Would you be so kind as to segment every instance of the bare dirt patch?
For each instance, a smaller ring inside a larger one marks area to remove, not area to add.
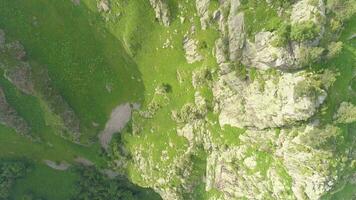
[[[106,124],[104,130],[99,134],[99,138],[101,146],[105,149],[107,149],[110,142],[114,134],[121,131],[126,125],[129,121],[131,117],[131,113],[132,109],[130,103],[126,103],[118,106],[112,111],[110,118]]]

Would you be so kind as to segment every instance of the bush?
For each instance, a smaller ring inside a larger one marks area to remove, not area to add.
[[[338,42],[332,42],[328,45],[328,49],[326,50],[328,50],[327,57],[329,59],[336,57],[342,50],[343,43],[340,41]]]
[[[304,66],[308,66],[316,62],[320,61],[322,55],[324,51],[324,49],[320,47],[301,47],[299,51],[299,61],[300,65]]]
[[[304,22],[297,24],[293,25],[291,28],[291,39],[295,41],[301,42],[315,39],[318,35],[320,31],[320,27],[319,27],[312,22],[313,21],[307,21],[309,22]]]
[[[330,20],[330,27],[333,32],[338,32],[340,31],[342,27],[342,23],[340,22],[341,21],[333,18]]]
[[[327,3],[327,7],[334,12],[337,17],[341,20],[346,20],[352,17],[356,12],[356,5],[354,0],[328,0]]]
[[[72,199],[75,200],[123,200],[138,200],[143,198],[148,199],[160,199],[158,195],[151,190],[141,188],[136,186],[132,184],[126,179],[122,178],[118,178],[110,179],[105,175],[93,167],[78,167],[77,170],[80,174],[80,178],[76,185],[76,192]]]
[[[276,38],[272,41],[272,45],[276,47],[281,47],[286,46],[290,39],[291,26],[289,24],[283,23],[282,23],[280,27],[276,30]]]
[[[303,80],[305,81],[301,81],[295,86],[294,91],[294,98],[297,99],[301,97],[307,97],[314,98],[318,96],[320,89],[320,84],[318,81],[312,80]]]
[[[0,160],[0,200],[5,200],[9,199],[9,195],[11,188],[17,179],[23,177],[25,174],[27,167],[25,163],[17,161],[6,161]]]

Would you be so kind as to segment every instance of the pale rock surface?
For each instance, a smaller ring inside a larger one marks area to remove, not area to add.
[[[290,18],[292,24],[296,24],[309,21],[313,21],[316,25],[320,23],[320,17],[324,18],[325,16],[325,8],[324,1],[322,0],[316,0],[317,4],[318,5],[313,5],[310,0],[301,0],[299,1],[293,5]]]
[[[244,46],[246,38],[246,35],[244,29],[244,13],[242,12],[238,12],[238,7],[240,6],[240,2],[238,1],[232,1],[231,3],[230,14],[227,21],[228,29],[229,37],[228,35],[229,43],[229,57],[231,61],[236,61],[241,58],[242,54],[242,50]]]
[[[233,200],[242,198],[253,199],[295,199],[290,195],[291,189],[286,180],[279,176],[283,170],[279,164],[273,160],[272,155],[276,146],[274,143],[278,137],[277,132],[272,130],[268,131],[250,131],[248,130],[235,139],[240,141],[241,145],[233,146],[226,146],[213,143],[211,144],[208,152],[210,152],[207,159],[206,178],[206,191],[209,191],[213,189],[217,190],[224,195],[215,199]],[[271,156],[265,157],[266,151],[271,153]],[[206,133],[205,137],[208,138],[212,136]],[[265,178],[272,175],[273,173],[273,177]]]
[[[292,12],[290,20],[293,25],[308,21],[314,22],[317,26],[321,27],[320,35],[313,41],[306,43],[300,43],[294,42],[282,47],[273,46],[273,42],[276,38],[275,33],[266,31],[261,31],[255,35],[255,41],[250,41],[245,34],[244,13],[239,10],[240,4],[240,0],[230,0],[222,2],[220,10],[229,9],[229,14],[227,17],[221,16],[219,20],[219,25],[221,33],[221,38],[217,40],[216,45],[215,55],[219,64],[227,61],[224,57],[228,57],[230,62],[241,62],[245,65],[255,67],[259,69],[277,68],[284,70],[301,68],[303,64],[299,62],[301,55],[300,50],[304,48],[317,46],[320,40],[323,35],[324,29],[325,6],[322,0],[318,1],[318,5],[312,5],[309,0],[303,0],[296,2],[293,6]],[[228,41],[228,45],[221,45],[225,37]],[[228,51],[223,49],[228,48]]]
[[[249,199],[274,199],[278,200],[293,199],[303,200],[308,199],[315,200],[319,199],[331,189],[338,179],[336,169],[333,165],[340,155],[336,155],[331,147],[324,147],[329,140],[338,137],[340,132],[338,128],[332,126],[320,127],[310,125],[289,129],[282,129],[280,133],[272,130],[262,131],[256,131],[248,130],[238,137],[241,140],[240,145],[229,147],[217,147],[213,148],[207,159],[206,179],[206,191],[216,189],[223,193],[225,200],[244,198]],[[337,167],[337,171],[342,171],[344,167]],[[306,144],[304,141],[310,141]],[[267,146],[267,149],[261,146]]]
[[[215,45],[214,52],[217,63],[220,64],[224,63],[228,61],[228,57],[227,52],[228,52],[228,48],[224,43],[223,39],[219,38],[218,38],[215,43]]]
[[[200,18],[201,26],[202,30],[206,30],[208,26],[209,22],[209,8],[210,0],[196,0],[196,7],[198,14]]]
[[[166,0],[150,0],[150,3],[154,10],[156,19],[165,26],[169,26],[170,24],[170,12]]]
[[[222,75],[213,88],[214,95],[220,109],[219,121],[221,126],[226,124],[237,127],[253,127],[261,129],[272,127],[279,127],[293,124],[294,122],[307,120],[315,113],[317,109],[323,102],[326,96],[326,92],[319,87],[319,93],[308,96],[296,96],[296,89],[301,84],[314,79],[305,72],[291,73],[286,73],[269,78],[267,77],[260,80],[255,80],[251,83],[240,79],[234,71],[225,75]],[[308,84],[303,90],[309,91]],[[264,84],[261,86],[261,81]]]
[[[198,41],[191,38],[187,35],[185,35],[183,41],[183,47],[185,51],[185,56],[188,63],[191,64],[202,60],[203,58],[203,57],[198,51]]]
[[[338,178],[333,167],[333,164],[337,158],[334,154],[332,149],[319,148],[319,146],[325,143],[328,139],[337,137],[340,132],[338,128],[330,126],[320,128],[308,125],[308,126],[290,130],[282,130],[278,141],[279,147],[276,152],[276,156],[282,159],[286,170],[293,180],[292,190],[296,197],[301,200],[307,198],[303,195],[306,195],[308,199],[315,200],[319,199],[324,194],[329,191],[336,182]],[[340,167],[338,170],[342,170]]]
[[[267,69],[271,67],[280,68],[280,69],[297,68],[301,67],[297,62],[295,56],[290,48],[286,47],[276,47],[271,44],[275,38],[274,33],[265,31],[267,32],[260,32],[255,35],[255,41],[254,43],[247,41],[244,49],[243,50],[243,54],[242,63],[248,66],[252,66],[261,69]]]
[[[108,12],[110,11],[110,7],[109,0],[101,0],[97,2],[97,7],[100,12]]]

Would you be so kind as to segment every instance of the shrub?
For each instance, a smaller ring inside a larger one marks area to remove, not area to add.
[[[295,41],[301,42],[314,39],[317,37],[320,31],[320,28],[311,21],[306,21],[308,22],[304,22],[297,24],[293,25],[291,28],[291,39]]]
[[[330,27],[333,32],[337,32],[341,30],[340,29],[342,28],[342,23],[340,22],[341,21],[333,18],[330,20]]]
[[[334,116],[334,119],[335,117],[337,123],[351,123],[356,122],[356,106],[349,102],[342,102],[337,112]]]
[[[148,199],[160,199],[158,195],[151,190],[141,188],[130,183],[127,179],[123,178],[115,178],[111,179],[102,173],[97,169],[93,167],[78,167],[76,171],[80,174],[80,178],[76,185],[76,191],[72,199],[75,200],[92,200],[96,199],[98,200],[102,199],[129,200],[138,200],[143,198],[144,196]]]
[[[337,17],[342,20],[346,20],[352,17],[356,12],[356,5],[354,0],[328,0],[327,3],[327,7],[334,12]]]
[[[297,99],[301,97],[306,97],[315,98],[318,94],[320,90],[320,84],[318,81],[312,80],[303,80],[305,81],[301,81],[295,86],[294,91],[294,98]]]
[[[328,58],[330,59],[336,57],[342,50],[343,43],[340,41],[338,42],[332,42],[328,45],[328,49],[326,50],[328,50],[327,57]]]
[[[4,200],[9,199],[9,195],[11,188],[17,179],[23,177],[25,174],[27,167],[23,162],[13,161],[6,161],[0,160],[0,200]]]
[[[279,47],[286,46],[286,45],[290,39],[291,26],[289,24],[283,23],[282,23],[280,27],[276,30],[276,38],[272,41],[272,45],[276,47]]]
[[[320,61],[322,55],[324,51],[324,48],[318,47],[301,47],[299,51],[299,61],[300,65],[305,66],[307,66],[319,61]]]

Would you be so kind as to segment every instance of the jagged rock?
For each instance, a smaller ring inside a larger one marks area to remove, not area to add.
[[[212,76],[210,70],[206,68],[201,68],[193,71],[192,80],[192,84],[195,89],[196,89],[203,86],[208,85],[212,80]]]
[[[220,64],[224,63],[228,61],[228,55],[227,57],[228,48],[226,44],[224,44],[224,40],[220,38],[218,39],[217,39],[215,43],[215,47],[214,52],[217,63]]]
[[[195,40],[191,38],[187,35],[185,35],[183,41],[183,47],[185,51],[185,56],[188,63],[191,64],[202,60],[203,58],[203,57],[198,51],[198,41]]]
[[[228,29],[229,37],[228,35],[229,41],[229,57],[231,61],[237,61],[241,58],[242,54],[242,50],[244,46],[245,42],[246,36],[244,29],[244,14],[243,12],[239,12],[238,10],[240,6],[240,1],[238,0],[233,0],[231,1],[230,14],[227,21]]]
[[[167,2],[164,0],[150,0],[150,3],[154,10],[157,21],[158,20],[165,26],[169,26],[170,22],[170,13]]]
[[[154,188],[155,191],[159,193],[164,200],[183,200],[183,191],[186,191],[190,184],[193,184],[187,181],[191,174],[192,168],[191,155],[192,157],[192,148],[188,148],[183,152],[179,152],[175,157],[171,157],[167,154],[167,158],[159,161],[160,165],[157,164],[154,160],[152,152],[154,148],[153,146],[142,148],[142,146],[135,150],[133,157],[133,164],[136,170],[140,173],[140,177],[142,186],[148,186]],[[164,154],[163,150],[162,154]]]
[[[206,30],[207,26],[208,28],[209,18],[209,8],[210,0],[196,0],[196,6],[198,14],[200,17],[201,26],[202,30]]]
[[[283,179],[280,174],[283,170],[273,159],[268,161],[272,163],[268,165],[261,155],[259,158],[252,158],[248,156],[248,152],[252,150],[249,146],[245,145],[240,146],[218,151],[214,151],[208,156],[207,165],[207,179],[206,190],[215,189],[223,193],[223,200],[246,199],[261,199],[294,199],[290,193],[290,189],[287,180]],[[247,167],[243,164],[250,159],[253,164],[253,168]],[[272,173],[275,177],[268,178]],[[279,182],[277,184],[271,180]],[[261,168],[258,166],[265,165]],[[265,170],[262,168],[268,168]]]
[[[100,12],[108,12],[110,11],[110,7],[109,0],[99,0],[97,3],[97,7]]]
[[[10,106],[7,101],[6,98],[5,94],[2,88],[0,86],[0,123],[4,125],[14,129],[18,133],[26,135],[30,132],[30,128],[25,120],[20,116],[18,114],[15,109]]]
[[[325,18],[325,7],[324,2],[325,1],[321,0],[312,1],[317,3],[314,6],[311,0],[301,0],[299,1],[293,5],[290,18],[292,24],[296,24],[309,21],[313,21],[316,24],[320,24],[321,18]]]
[[[342,102],[336,114],[334,115],[334,119],[335,119],[337,123],[351,123],[356,122],[356,106],[349,102]]]
[[[298,121],[302,121],[306,120],[312,116],[323,102],[326,96],[326,93],[322,85],[318,85],[316,81],[316,77],[312,78],[311,74],[302,71],[297,73],[286,73],[269,77],[261,77],[251,83],[240,79],[234,72],[221,76],[219,81],[217,81],[213,89],[214,96],[220,108],[219,122],[222,126],[226,124],[237,127],[253,127],[261,129],[272,127],[279,127],[292,124]]]
[[[267,69],[273,67],[283,69],[294,68],[298,68],[302,67],[298,63],[293,53],[293,49],[288,49],[288,47],[276,47],[271,44],[275,39],[274,33],[269,32],[260,32],[255,35],[255,41],[254,43],[247,41],[244,49],[243,50],[243,55],[242,62],[247,66],[251,66],[255,67],[259,69]]]
[[[319,36],[308,42],[298,43],[300,42],[291,42],[281,47],[276,45],[275,42],[278,36],[274,32],[262,31],[255,35],[255,41],[252,41],[247,38],[244,28],[244,13],[239,10],[240,4],[240,0],[232,0],[228,1],[224,1],[221,5],[220,10],[231,8],[227,17],[222,15],[220,18],[219,25],[221,32],[221,39],[218,40],[216,44],[216,55],[218,64],[228,62],[223,58],[228,57],[230,62],[241,62],[247,66],[251,66],[261,69],[275,68],[284,69],[298,69],[306,65],[301,60],[303,57],[302,51],[307,48],[316,47],[323,35],[324,30],[325,6],[323,1],[318,1],[318,5],[311,5],[309,0],[298,1],[293,7],[292,15],[290,19],[292,26],[302,23],[310,21],[314,22],[316,26],[320,27],[320,31]],[[222,42],[226,36],[228,39],[228,44],[222,47]],[[228,51],[223,50],[227,47]]]
[[[294,194],[298,200],[307,199],[316,200],[321,198],[326,192],[330,191],[338,179],[336,168],[340,172],[344,168],[335,166],[335,163],[338,163],[339,156],[334,155],[335,150],[333,148],[331,144],[326,144],[326,148],[322,148],[330,139],[334,139],[340,135],[340,131],[338,128],[331,126],[327,126],[323,128],[319,128],[312,126],[308,126],[290,130],[282,130],[278,142],[280,146],[276,152],[276,156],[282,159],[286,170],[291,177],[293,181],[292,189]]]
[[[335,165],[341,156],[336,154],[334,145],[328,145],[328,142],[333,141],[343,142],[339,128],[328,125],[324,127],[304,126],[291,129],[284,129],[279,133],[273,130],[259,131],[255,131],[249,130],[245,133],[239,136],[241,141],[240,145],[224,148],[221,147],[213,148],[207,159],[206,179],[206,191],[217,189],[225,195],[222,199],[237,199],[241,198],[252,199],[274,199],[278,200],[291,199],[296,199],[300,200],[309,199],[315,200],[326,194],[334,185],[339,178],[337,174],[345,169],[343,164]],[[268,149],[261,148],[261,146],[269,146]]]

